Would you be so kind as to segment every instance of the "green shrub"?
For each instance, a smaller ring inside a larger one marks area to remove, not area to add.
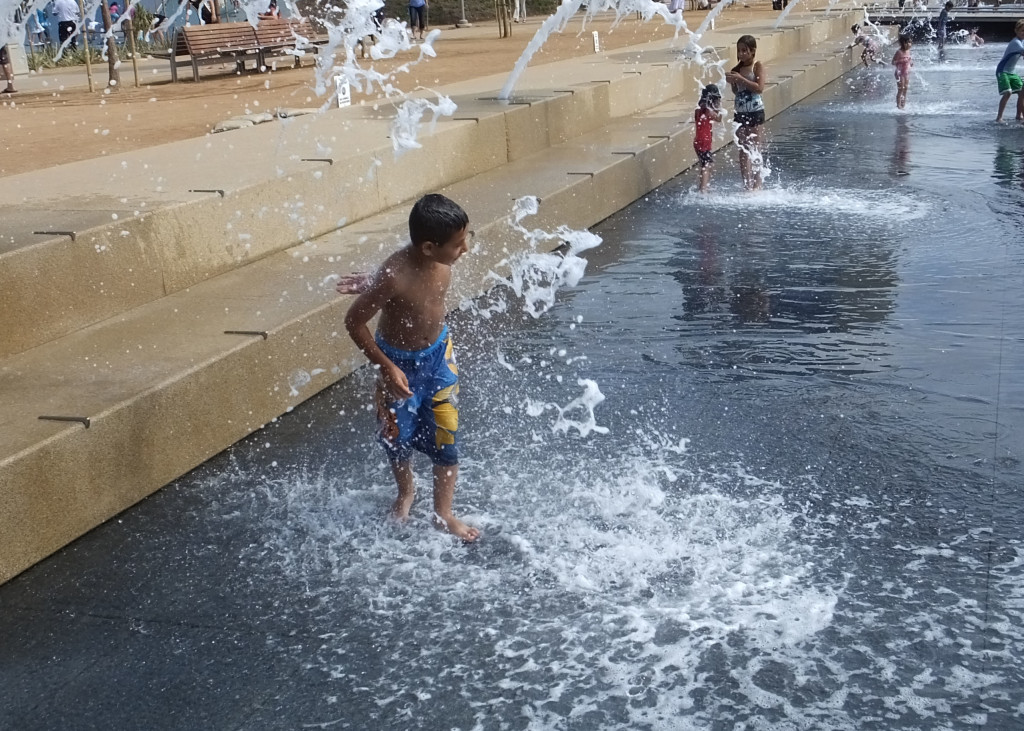
[[[30,70],[35,71],[43,69],[84,65],[86,57],[86,51],[81,41],[77,49],[66,49],[59,59],[55,57],[58,48],[48,45],[41,50],[37,50],[28,56],[28,63]],[[136,39],[136,53],[141,57],[153,51],[164,50],[165,46],[159,44],[149,43]],[[89,57],[92,64],[106,64],[103,54],[104,46],[100,47],[89,44]],[[118,58],[124,61],[130,61],[131,56],[127,42],[117,44]]]

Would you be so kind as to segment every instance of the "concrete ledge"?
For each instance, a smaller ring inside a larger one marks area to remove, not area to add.
[[[529,225],[590,227],[693,165],[691,116],[697,89],[685,73],[651,64],[650,69],[615,84],[583,80],[547,90],[543,97],[487,114],[490,103],[477,97],[424,141],[424,148],[399,161],[425,175],[418,183],[400,165],[383,165],[366,192],[344,176],[360,174],[357,164],[290,164],[289,171],[224,195],[211,194],[160,222],[159,214],[139,215],[136,225],[166,249],[119,241],[116,261],[134,261],[133,282],[150,300],[133,306],[128,296],[116,305],[130,308],[106,320],[0,360],[0,569],[3,582],[360,366],[362,362],[341,325],[349,299],[333,295],[330,273],[371,267],[404,238],[409,199],[436,187],[466,205],[481,243],[456,267],[452,301],[478,294],[488,286],[487,274],[525,244],[506,221],[513,199],[529,193],[542,198],[541,212]],[[850,18],[839,15],[822,21],[831,40],[812,52],[792,52],[771,62],[772,84],[764,96],[773,115],[855,66],[845,44]],[[273,245],[271,231],[292,233],[290,248],[253,254],[240,244],[209,233],[219,226],[232,233],[252,230],[264,248]],[[320,236],[295,236],[345,209],[365,212],[356,220]],[[46,245],[71,257],[106,240],[107,232]],[[41,412],[89,417],[90,426],[38,421]],[[611,113],[654,100],[658,103],[616,118]],[[769,35],[776,49],[787,47],[786,32]],[[530,135],[542,136],[545,142],[528,155]],[[263,335],[225,335],[224,330],[246,330]],[[355,201],[332,201],[339,189]],[[185,236],[200,225],[206,236]],[[34,266],[46,266],[46,253]]]
[[[0,179],[0,211],[10,240],[0,243],[0,305],[13,326],[0,330],[0,356],[18,353],[382,211],[407,200],[586,134],[616,119],[635,114],[684,93],[693,80],[672,63],[681,53],[662,41],[631,52],[617,52],[546,66],[525,75],[513,103],[499,102],[492,91],[505,76],[457,85],[459,113],[422,136],[430,143],[395,160],[388,137],[391,116],[363,105],[234,132],[229,141],[200,138],[124,155]],[[767,63],[845,33],[846,15],[824,16],[780,30],[760,31],[758,56]],[[92,180],[88,195],[77,189],[74,180]]]

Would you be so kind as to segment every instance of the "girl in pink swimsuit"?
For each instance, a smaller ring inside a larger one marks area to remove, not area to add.
[[[912,43],[909,35],[899,35],[899,48],[893,56],[892,63],[895,69],[895,78],[897,82],[897,88],[896,105],[898,109],[904,109],[906,102],[907,91],[909,86],[910,72],[913,62],[910,50]]]

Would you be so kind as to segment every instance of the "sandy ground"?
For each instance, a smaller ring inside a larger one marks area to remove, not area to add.
[[[323,102],[314,92],[315,78],[311,62],[300,69],[280,67],[272,72],[235,74],[228,68],[206,67],[199,83],[192,82],[189,68],[181,71],[189,80],[170,83],[167,61],[148,60],[141,63],[140,86],[136,88],[131,63],[121,64],[121,89],[106,91],[106,65],[93,69],[98,91],[88,92],[83,69],[50,71],[19,80],[24,91],[3,101],[0,111],[0,177],[208,134],[218,122],[245,113],[275,110],[282,107],[317,107]],[[435,87],[472,77],[509,72],[544,19],[532,17],[527,23],[514,25],[512,37],[499,40],[495,23],[464,29],[444,28],[434,46],[438,54],[396,78],[397,86],[408,91],[419,86]],[[611,50],[673,37],[674,29],[658,19],[645,23],[630,16],[614,27],[611,15],[590,21],[582,31],[582,16],[570,23],[564,34],[552,36],[531,61],[532,66],[593,53],[592,30],[598,30],[603,50]],[[718,29],[771,11],[766,0],[756,8],[730,8],[717,22]],[[403,58],[374,64],[377,70],[388,71],[416,57],[411,52]],[[702,11],[686,13],[688,25],[695,29],[706,14]]]

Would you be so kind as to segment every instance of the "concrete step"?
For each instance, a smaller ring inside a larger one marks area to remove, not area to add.
[[[494,89],[505,77],[476,78],[448,91],[460,109],[453,119],[444,118],[420,137],[431,142],[395,158],[390,137],[391,105],[350,107],[124,154],[0,179],[0,217],[5,223],[0,242],[0,304],[12,324],[0,329],[0,356],[20,352],[385,210],[394,205],[567,140],[680,92],[683,80],[640,84],[631,76],[622,80],[624,64],[599,56],[586,69],[603,78],[597,84],[554,63],[525,78],[536,84],[555,82],[529,101],[497,101]],[[632,107],[609,92],[608,78],[631,89],[650,88]]]

